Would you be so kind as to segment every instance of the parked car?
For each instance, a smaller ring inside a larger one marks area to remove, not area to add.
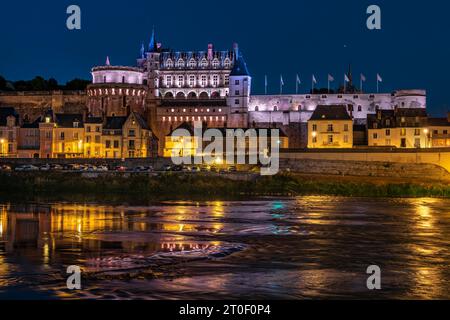
[[[201,171],[199,167],[195,166],[191,168],[191,172],[196,173],[197,173]]]
[[[234,173],[238,172],[237,167],[235,166],[230,166],[228,170],[230,173]]]
[[[127,170],[128,169],[124,166],[117,166],[116,168],[115,166],[115,171],[120,172],[126,172]]]
[[[51,170],[51,166],[48,164],[42,166],[38,169],[41,171],[49,171]]]
[[[104,165],[99,166],[97,167],[97,171],[102,172],[107,172],[109,171],[108,166]]]
[[[180,171],[185,172],[191,172],[191,168],[187,166],[182,166],[182,170]]]
[[[7,165],[3,165],[0,167],[0,171],[12,171],[12,170],[11,166]]]
[[[141,173],[148,172],[154,172],[153,167],[149,166],[139,166],[133,169],[134,172],[143,172]]]
[[[54,164],[50,165],[51,170],[54,171],[60,171],[64,169],[63,166],[57,164]]]
[[[163,167],[163,171],[170,172],[168,171],[172,171],[172,169],[173,169],[171,165],[166,165]]]
[[[210,172],[211,170],[211,166],[202,166],[200,170],[202,172]]]
[[[17,168],[16,166],[15,171],[22,172],[39,171],[39,168],[35,166],[31,165],[23,165],[18,167]]]
[[[183,166],[173,166],[171,171],[178,172],[184,171],[183,170]]]

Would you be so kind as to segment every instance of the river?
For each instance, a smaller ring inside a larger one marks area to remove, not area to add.
[[[0,299],[362,299],[450,299],[450,200],[438,199],[386,199],[323,197],[319,196],[275,199],[267,198],[250,201],[157,201],[143,205],[125,204],[51,202],[9,203],[3,200],[0,204]],[[79,266],[82,272],[82,290],[67,290],[67,266]],[[369,276],[366,271],[371,264],[381,268],[381,290],[369,290],[366,283]]]

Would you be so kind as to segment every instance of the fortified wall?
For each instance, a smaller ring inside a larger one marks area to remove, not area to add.
[[[49,109],[51,109],[56,113],[84,113],[87,103],[87,95],[85,91],[43,91],[33,92],[4,92],[0,93],[0,107],[14,107],[21,117],[21,119],[28,117],[32,121],[36,119]]]

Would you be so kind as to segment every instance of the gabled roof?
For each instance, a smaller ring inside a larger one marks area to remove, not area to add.
[[[133,115],[141,128],[144,129],[149,130],[149,127],[147,123],[142,117],[142,116],[137,113],[133,112],[130,115],[130,116]]]
[[[80,114],[56,114],[55,117],[55,123],[56,123],[58,127],[67,128],[76,128],[73,123],[78,123],[78,128],[82,128],[83,126],[83,116]]]
[[[352,120],[347,110],[347,106],[343,105],[319,105],[314,112],[310,120],[315,120],[313,121],[322,120]]]
[[[107,117],[106,119],[106,123],[104,127],[104,129],[109,130],[122,130],[123,126],[127,120],[127,117]]]

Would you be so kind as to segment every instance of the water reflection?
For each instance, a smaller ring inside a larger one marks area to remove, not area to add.
[[[162,278],[142,281],[136,288],[126,282],[90,283],[82,294],[86,297],[107,297],[119,289],[124,297],[167,298],[260,298],[377,297],[376,293],[368,292],[365,286],[367,265],[376,264],[382,266],[385,291],[378,297],[387,298],[450,298],[448,289],[449,269],[450,201],[434,199],[352,199],[332,197],[302,197],[294,199],[247,201],[161,202],[146,206],[59,203],[49,204],[0,204],[0,294],[18,286],[38,285],[33,289],[41,292],[45,282],[45,292],[52,291],[66,265],[84,265],[97,260],[100,268],[110,258],[118,265],[131,259],[147,258],[157,254],[200,252],[220,248],[233,243],[245,243],[247,250],[227,256],[219,251],[217,256],[225,259],[182,264],[161,272]],[[52,295],[67,298],[71,294],[61,288]]]

